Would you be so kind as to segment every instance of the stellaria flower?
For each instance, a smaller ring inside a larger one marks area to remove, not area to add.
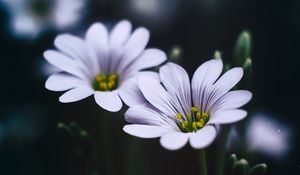
[[[285,123],[277,121],[274,115],[273,116],[265,112],[255,113],[255,114],[251,116],[251,120],[247,126],[246,139],[247,146],[250,151],[257,151],[274,158],[278,159],[283,158],[290,148],[291,143],[290,142],[291,131]]]
[[[125,114],[125,119],[132,124],[126,125],[123,129],[126,133],[143,138],[153,138],[160,137],[160,142],[163,147],[170,150],[175,150],[184,146],[188,140],[192,147],[198,149],[206,147],[211,144],[216,136],[216,132],[215,125],[222,124],[227,124],[236,122],[246,117],[247,112],[238,108],[246,104],[251,99],[252,95],[249,91],[241,90],[229,91],[241,80],[243,73],[242,68],[233,68],[228,71],[218,79],[223,69],[223,64],[221,59],[213,59],[202,64],[196,71],[193,76],[191,84],[187,72],[181,67],[173,63],[168,63],[160,68],[159,75],[161,83],[156,79],[149,77],[140,77],[138,84],[141,91],[149,103],[131,107],[128,110]]]
[[[52,28],[60,30],[64,29],[71,26],[77,22],[81,19],[84,13],[84,8],[86,4],[86,0],[0,0],[7,8],[12,17],[11,21],[10,26],[16,35],[23,37],[35,37],[42,31],[47,28]]]
[[[166,54],[158,49],[153,48],[145,49],[149,39],[149,31],[144,27],[137,28],[131,35],[131,23],[125,20],[120,22],[114,27],[110,33],[104,25],[100,23],[93,24],[88,30],[84,39],[68,34],[59,35],[55,40],[55,45],[59,51],[49,50],[43,54],[49,63],[59,68],[63,72],[52,75],[46,82],[46,88],[55,91],[64,91],[69,90],[58,99],[65,103],[77,101],[85,98],[93,94],[98,105],[109,111],[119,111],[122,106],[122,102],[120,98],[129,106],[146,102],[137,85],[137,77],[140,75],[145,75],[153,77],[158,77],[157,73],[140,70],[157,66],[166,60]]]

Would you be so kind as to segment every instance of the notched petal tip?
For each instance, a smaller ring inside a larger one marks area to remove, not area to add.
[[[206,126],[200,130],[199,129],[196,133],[192,133],[189,140],[192,147],[196,149],[201,149],[207,147],[212,144],[217,134],[216,128],[214,126],[208,125]]]
[[[164,148],[168,150],[173,151],[177,150],[185,146],[189,138],[189,133],[185,133],[174,131],[175,132],[171,132],[164,135],[160,138],[160,143]]]
[[[104,109],[111,112],[117,112],[122,109],[123,104],[119,96],[116,91],[113,91],[109,92],[95,92],[94,94],[94,98],[97,104]]]

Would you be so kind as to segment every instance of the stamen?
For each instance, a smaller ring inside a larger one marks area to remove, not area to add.
[[[204,123],[200,122],[196,122],[197,127],[202,128],[204,125]]]
[[[179,113],[177,113],[177,118],[181,120],[182,120],[182,115]]]
[[[208,114],[206,113],[202,113],[202,117],[205,119],[208,118]]]
[[[180,128],[182,132],[195,132],[204,127],[204,125],[208,122],[209,118],[209,114],[208,114],[204,112],[200,112],[202,111],[198,109],[200,108],[194,107],[192,107],[190,108],[191,112],[192,113],[186,112],[186,118],[183,118],[182,114],[178,113],[176,115],[177,119],[180,119],[178,120],[177,121],[178,127]]]
[[[117,76],[114,72],[113,74],[109,76],[109,81],[115,81],[117,78]]]
[[[112,74],[108,76],[104,74],[100,74],[95,77],[95,82],[94,80],[93,86],[95,90],[104,91],[111,91],[117,88],[118,82],[118,78],[117,74],[113,73]]]
[[[197,129],[197,125],[196,122],[193,122],[192,125],[195,130]]]
[[[189,122],[185,121],[181,123],[183,129],[187,128],[188,123]]]
[[[198,112],[199,111],[197,107],[191,107],[191,111],[194,112]]]
[[[103,89],[105,91],[108,89],[107,84],[108,83],[103,82],[99,83],[99,85],[100,89]]]

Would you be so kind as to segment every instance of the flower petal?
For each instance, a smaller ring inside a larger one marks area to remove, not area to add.
[[[124,53],[123,58],[121,61],[120,66],[118,70],[121,72],[123,72],[128,65],[132,63],[137,57],[145,48],[149,40],[150,35],[148,30],[145,28],[141,27],[136,29],[128,40],[124,47]]]
[[[72,59],[83,60],[85,59],[84,52],[84,41],[81,39],[75,36],[68,34],[61,34],[56,37],[54,43],[57,48],[64,53],[72,58]]]
[[[159,81],[150,77],[142,76],[140,78],[139,76],[138,83],[139,87],[145,98],[154,106],[162,112],[166,114],[166,115],[170,117],[174,116],[175,117],[177,112],[176,111],[172,105],[170,99],[169,95],[166,91],[162,86]]]
[[[86,34],[86,40],[94,46],[94,47],[99,48],[102,50],[106,50],[108,46],[108,36],[109,38],[108,32],[105,26],[101,23],[94,23],[88,30]]]
[[[109,64],[108,53],[109,35],[106,27],[101,23],[94,23],[88,30],[86,34],[86,37],[87,45],[92,48],[92,49],[96,54],[97,65],[99,65],[101,71],[107,72],[108,66]]]
[[[223,96],[216,102],[215,103],[209,111],[212,113],[213,113],[219,110],[225,110],[238,108],[244,105],[249,102],[252,97],[252,93],[248,91],[244,90],[238,90],[234,91],[231,91],[226,94]]]
[[[169,150],[177,150],[181,148],[187,143],[189,136],[189,134],[175,131],[176,132],[171,132],[161,136],[160,141],[161,145],[165,148]]]
[[[211,97],[207,103],[209,109],[220,97],[221,97],[224,95],[238,83],[241,79],[243,75],[243,69],[239,67],[235,67],[237,68],[233,68],[228,71],[218,79],[216,83],[214,84],[212,89],[210,93]]]
[[[137,137],[144,138],[155,138],[159,137],[164,134],[172,131],[172,130],[165,128],[161,126],[155,126],[143,125],[135,124],[131,124],[129,125],[125,125],[123,129],[126,133]]]
[[[44,52],[44,56],[47,61],[54,66],[66,72],[74,75],[81,78],[86,79],[87,79],[87,75],[83,70],[83,69],[79,63],[64,55],[56,51],[50,50],[48,50]]]
[[[233,123],[239,121],[243,119],[247,116],[247,112],[243,110],[237,109],[235,110],[231,110],[217,111],[216,113],[212,113],[210,118],[207,124],[228,124]]]
[[[126,105],[131,106],[140,104],[144,103],[148,102],[147,101],[144,97],[138,86],[138,82],[136,77],[133,77],[128,80],[127,80],[123,83],[122,84],[119,89],[119,94],[122,99]]]
[[[94,90],[87,86],[79,86],[81,87],[77,87],[66,92],[61,96],[60,95],[59,101],[63,103],[68,103],[78,101],[83,99],[93,94],[94,92]]]
[[[116,48],[123,46],[124,44],[128,39],[131,33],[131,31],[132,27],[130,22],[126,20],[122,20],[115,26],[111,32],[109,41],[110,47],[111,48],[113,49]]]
[[[64,73],[57,73],[52,75],[46,80],[45,86],[48,90],[57,91],[63,91],[68,90],[75,87],[84,85],[88,86],[88,83],[84,82],[84,80],[82,80],[72,75]]]
[[[197,133],[192,133],[189,140],[192,147],[196,149],[204,148],[208,146],[212,143],[215,138],[217,133],[215,128],[214,126],[206,125],[201,129],[196,132]]]
[[[140,124],[153,125],[163,125],[167,127],[169,126],[171,128],[175,129],[177,128],[173,126],[177,124],[172,120],[167,120],[168,118],[164,116],[154,107],[150,104],[149,103],[145,103],[145,104],[138,105],[130,107],[126,112],[125,115],[125,120],[130,123]],[[169,124],[168,122],[172,123],[173,124]]]
[[[192,94],[194,105],[201,108],[203,110],[204,110],[206,102],[209,96],[209,91],[211,87],[216,80],[220,75],[222,71],[223,67],[223,64],[221,59],[213,59],[208,61],[207,61],[200,66],[196,71],[193,76],[192,81]]]
[[[127,71],[137,71],[148,68],[154,67],[159,65],[164,62],[167,58],[165,53],[159,49],[151,48],[152,49],[147,49],[143,51],[139,57],[133,63],[128,69],[127,67]]]
[[[159,71],[160,78],[164,86],[167,90],[167,91],[170,95],[172,101],[175,106],[177,111],[183,115],[185,116],[186,113],[190,112],[191,102],[191,95],[190,82],[189,77],[186,71],[180,66],[173,63],[167,63],[167,64],[161,67]]]
[[[104,109],[112,112],[116,112],[119,111],[122,107],[122,102],[116,91],[106,92],[102,92],[98,91],[96,92],[95,92],[94,96],[96,103]]]
[[[92,50],[88,50],[90,49],[87,44],[84,40],[78,37],[68,34],[61,34],[56,37],[54,42],[56,47],[62,52],[71,58],[77,60],[81,63],[86,66],[88,70],[92,71],[93,75],[94,74],[98,71],[97,60],[93,54],[95,54]]]

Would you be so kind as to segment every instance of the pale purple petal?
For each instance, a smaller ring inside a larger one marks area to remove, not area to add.
[[[128,66],[128,65],[132,63],[145,48],[149,40],[150,35],[148,30],[146,28],[140,27],[134,31],[128,40],[124,47],[124,54],[119,66],[118,70],[121,72],[123,72]]]
[[[161,136],[160,141],[161,145],[165,148],[169,150],[177,150],[183,147],[187,142],[189,137],[189,133],[176,132],[175,130],[175,132],[171,132]]]
[[[106,50],[108,48],[109,36],[107,29],[102,23],[94,23],[88,30],[86,34],[86,40],[90,43],[95,47],[100,49],[101,50]]]
[[[171,132],[173,131],[169,129],[161,126],[155,126],[143,125],[135,124],[131,124],[129,125],[125,125],[123,129],[126,133],[137,137],[144,138],[156,138],[161,136],[167,133]]]
[[[208,99],[211,88],[213,84],[220,75],[222,71],[223,67],[223,64],[221,59],[212,59],[202,64],[196,71],[193,76],[192,81],[192,93],[193,101],[194,105],[204,110],[206,104]]]
[[[210,95],[211,97],[207,103],[207,108],[211,108],[218,99],[224,95],[238,83],[241,79],[243,75],[243,69],[238,67],[237,68],[233,68],[228,71],[218,79],[216,83],[213,86],[211,92],[210,90]]]
[[[161,67],[159,71],[160,78],[163,84],[169,94],[173,104],[178,112],[185,116],[186,113],[190,112],[191,102],[191,95],[190,82],[189,77],[186,71],[180,66],[173,63],[167,63],[167,64]]]
[[[81,86],[77,87],[66,92],[61,96],[60,95],[59,101],[63,103],[68,103],[78,101],[83,99],[86,98],[94,93],[94,90],[87,86]]]
[[[98,63],[96,63],[100,66],[100,70],[104,71],[105,73],[108,69],[109,63],[108,55],[109,35],[106,27],[101,23],[94,23],[88,30],[85,38],[88,44],[93,50],[96,54]]]
[[[138,81],[138,85],[144,96],[151,104],[164,113],[168,116],[171,117],[176,117],[177,112],[176,111],[172,105],[170,99],[169,95],[166,91],[162,86],[159,81],[156,80],[150,77],[142,76],[141,76]]]
[[[125,114],[125,118],[127,122],[132,123],[138,124],[155,125],[162,125],[168,128],[172,128],[176,130],[177,129],[176,124],[173,120],[171,120],[167,117],[162,115],[157,109],[150,104],[149,103],[145,103],[145,104],[138,105],[130,107],[126,112]]]
[[[131,106],[140,104],[144,103],[148,102],[147,101],[144,97],[138,86],[138,84],[137,77],[132,77],[131,79],[127,80],[123,83],[122,84],[120,88],[119,86],[119,94],[122,99],[126,105]]]
[[[113,28],[111,32],[109,42],[111,50],[112,49],[113,49],[123,46],[130,36],[132,27],[130,22],[126,20],[122,20]]]
[[[193,148],[198,149],[204,148],[208,146],[213,142],[215,138],[217,133],[215,128],[214,126],[206,125],[201,129],[194,133],[191,133],[190,139],[190,143]]]
[[[85,54],[84,56],[85,49],[84,51],[85,46],[84,42],[82,39],[72,35],[68,34],[61,34],[56,37],[54,43],[57,48],[64,53],[69,56],[71,57],[69,58],[80,60],[80,61],[85,59]]]
[[[86,72],[80,63],[64,55],[59,52],[51,50],[48,50],[44,52],[44,56],[47,61],[54,66],[66,72],[74,75],[81,78],[86,79],[88,78],[88,76]]]
[[[139,57],[132,63],[132,65],[126,69],[127,72],[132,71],[137,71],[148,68],[154,67],[159,65],[164,62],[167,58],[166,54],[162,51],[158,49],[152,48],[151,49],[147,49],[143,51]]]
[[[114,112],[119,111],[122,107],[122,102],[120,98],[117,93],[117,91],[96,91],[94,95],[94,96],[96,103],[104,109],[109,111]]]
[[[236,91],[231,91],[226,94],[219,99],[209,110],[212,113],[217,112],[215,111],[222,110],[235,109],[240,107],[244,105],[249,102],[252,97],[252,93],[248,91],[244,90],[234,90]]]
[[[76,77],[72,75],[65,73],[57,73],[52,75],[46,80],[45,86],[48,90],[57,91],[63,91],[68,90],[75,87],[79,86],[83,86],[84,85],[89,86],[89,84],[83,80]]]
[[[209,120],[207,124],[228,124],[233,123],[239,121],[243,119],[247,116],[247,112],[243,110],[237,109],[233,110],[226,110],[222,111],[222,110],[215,112],[217,113],[212,113]]]

